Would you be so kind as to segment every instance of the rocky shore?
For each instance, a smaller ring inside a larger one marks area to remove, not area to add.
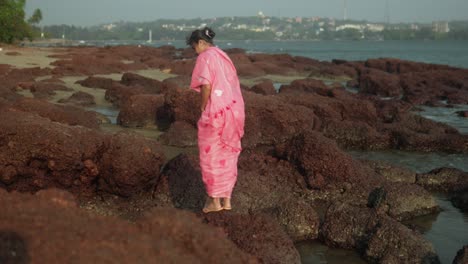
[[[166,263],[300,263],[301,259],[293,243],[306,240],[317,240],[332,247],[356,250],[368,263],[440,263],[432,245],[416,230],[404,225],[402,221],[440,211],[431,191],[451,193],[454,206],[467,211],[468,173],[452,168],[441,168],[420,174],[387,163],[353,159],[346,150],[398,150],[468,154],[468,136],[447,125],[424,118],[414,113],[419,105],[440,106],[442,100],[449,104],[468,104],[468,70],[464,69],[385,58],[362,61],[323,61],[287,55],[249,54],[240,49],[227,50],[238,70],[246,104],[246,125],[239,165],[239,175],[233,198],[234,211],[204,215],[200,212],[205,198],[196,148],[196,123],[199,115],[199,95],[187,88],[196,57],[192,50],[165,46],[158,48],[139,46],[56,48],[22,48],[7,46],[0,52],[0,199],[5,209],[0,215],[0,259],[16,263],[59,262],[75,259],[81,263],[114,261],[148,263],[156,259]],[[98,110],[105,108],[119,111],[115,125]],[[466,260],[466,246],[454,261]]]

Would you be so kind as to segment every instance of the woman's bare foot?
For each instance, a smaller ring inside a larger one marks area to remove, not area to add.
[[[223,210],[223,208],[220,203],[220,199],[218,198],[214,198],[208,197],[205,203],[205,205],[203,209],[202,210],[204,213],[215,212]]]
[[[230,210],[232,209],[231,202],[231,198],[222,198],[223,204],[223,209],[226,210]]]

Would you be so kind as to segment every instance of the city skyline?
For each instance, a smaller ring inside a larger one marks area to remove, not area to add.
[[[325,17],[339,19],[366,20],[374,22],[409,23],[413,22],[426,23],[444,20],[467,20],[468,1],[456,0],[414,0],[410,3],[400,0],[353,0],[331,0],[325,3],[317,0],[291,0],[287,1],[269,0],[259,0],[255,2],[244,0],[223,3],[213,0],[201,0],[188,2],[180,0],[165,1],[143,0],[136,0],[131,2],[123,0],[101,0],[97,2],[89,0],[74,1],[66,0],[43,0],[39,1],[27,1],[26,12],[29,16],[34,9],[38,8],[42,10],[44,18],[41,24],[45,25],[64,24],[80,26],[89,26],[119,21],[138,22],[153,21],[159,19],[208,18],[238,16],[254,16],[261,10],[266,16],[287,17]]]

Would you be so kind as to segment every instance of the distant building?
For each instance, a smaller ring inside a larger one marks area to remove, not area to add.
[[[295,20],[296,23],[302,23],[303,20],[302,17],[296,17]]]
[[[367,24],[366,26],[367,30],[374,32],[380,32],[384,30],[385,28],[385,26],[381,24]]]
[[[265,16],[263,12],[261,11],[259,11],[258,14],[259,17],[264,18]]]
[[[410,27],[411,30],[419,30],[420,29],[419,25],[415,24],[411,24]]]
[[[109,31],[116,27],[116,25],[112,23],[112,24],[103,25],[103,28]]]
[[[435,21],[433,22],[432,23],[432,28],[433,32],[440,33],[448,33],[450,30],[449,25],[447,21]]]
[[[339,31],[347,29],[355,29],[361,31],[363,30],[364,26],[359,24],[346,24],[344,25],[343,25],[336,27],[336,31]]]

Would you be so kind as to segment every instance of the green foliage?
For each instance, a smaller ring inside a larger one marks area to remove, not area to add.
[[[40,9],[36,9],[31,17],[31,18],[28,19],[28,23],[33,24],[38,24],[42,19],[42,13]]]
[[[34,31],[30,24],[25,21],[25,15],[24,8],[27,0],[0,0],[0,42],[11,43],[17,40],[22,40],[26,38],[31,40],[33,37]],[[39,23],[42,18],[42,14],[39,9],[34,12],[34,16],[30,19],[33,24]]]

